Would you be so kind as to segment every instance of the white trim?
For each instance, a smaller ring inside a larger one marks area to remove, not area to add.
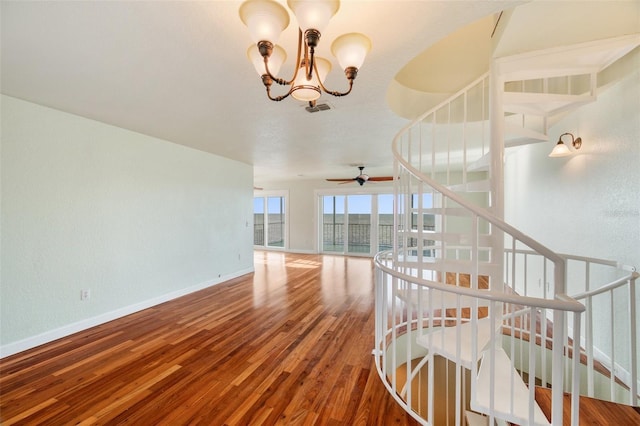
[[[317,251],[308,249],[289,249],[284,252],[298,254],[319,254]]]
[[[112,311],[103,313],[93,317],[84,319],[46,332],[4,345],[0,346],[0,359],[70,335],[105,323],[166,302],[210,287],[255,271],[253,267],[248,268],[185,288],[130,305],[122,307]]]
[[[632,378],[631,373],[625,368],[617,362],[615,364],[612,369],[612,361],[609,355],[594,345],[593,347],[593,359],[601,364],[611,372],[618,379],[625,385],[631,387]],[[584,336],[581,336],[580,341],[581,347],[586,347],[586,340]],[[573,328],[568,326],[568,336],[573,338]],[[640,379],[637,382],[637,387],[640,388]],[[599,373],[595,370],[596,373]]]
[[[290,223],[290,207],[289,190],[262,190],[258,191],[254,191],[253,199],[258,198],[263,198],[264,204],[263,220],[265,245],[253,245],[254,249],[274,249],[284,251],[288,249],[289,245]],[[284,238],[283,247],[273,246],[267,246],[268,234],[268,197],[280,197],[284,199]],[[255,210],[252,214],[252,218],[254,221],[254,230],[255,228]]]

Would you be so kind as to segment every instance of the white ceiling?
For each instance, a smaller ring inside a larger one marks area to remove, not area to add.
[[[305,104],[289,98],[281,102],[271,102],[266,98],[263,85],[245,55],[251,40],[238,15],[239,1],[49,1],[35,2],[2,0],[1,5],[1,85],[2,93],[253,165],[256,184],[279,180],[355,176],[355,164],[365,164],[370,175],[390,174],[392,161],[390,147],[393,136],[407,121],[393,113],[387,102],[387,91],[397,82],[393,79],[410,61],[442,38],[474,21],[521,2],[485,0],[457,1],[345,0],[323,35],[317,54],[332,59],[335,67],[325,83],[329,89],[343,91],[347,86],[343,73],[329,52],[331,41],[340,34],[357,31],[367,34],[372,40],[373,47],[357,77],[352,94],[341,99],[323,95],[319,102],[330,103],[332,110],[311,114],[305,111]],[[292,22],[279,41],[290,57],[280,73],[287,78],[291,77],[297,31],[293,15]]]

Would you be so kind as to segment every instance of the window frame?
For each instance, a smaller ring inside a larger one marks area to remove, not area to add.
[[[258,197],[263,199],[263,237],[264,245],[255,245],[255,232],[256,227],[255,218],[255,208],[253,214],[254,239],[253,244],[254,249],[281,251],[287,250],[289,246],[289,219],[290,215],[289,208],[289,195],[288,191],[282,190],[255,190],[253,195],[255,207],[255,201]],[[284,217],[282,223],[283,242],[282,246],[278,245],[269,245],[269,227],[268,218],[269,214],[268,203],[268,198],[275,198],[277,197],[281,198],[284,205],[283,212]]]
[[[380,251],[378,238],[379,216],[379,211],[378,195],[389,195],[394,196],[394,191],[393,187],[383,186],[379,188],[371,189],[364,191],[359,191],[351,189],[335,188],[325,188],[315,191],[315,199],[317,218],[316,241],[316,248],[319,253],[350,256],[373,257],[376,253]],[[369,253],[349,252],[348,247],[347,235],[348,231],[348,196],[365,195],[371,196],[370,247]],[[345,196],[345,228],[343,232],[345,239],[342,251],[324,251],[323,232],[324,209],[323,200],[327,196]]]

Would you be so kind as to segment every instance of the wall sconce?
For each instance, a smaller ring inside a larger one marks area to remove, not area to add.
[[[571,143],[572,147],[576,150],[581,149],[582,141],[580,137],[574,139],[574,136],[570,133],[563,133],[559,138],[557,143],[548,157],[562,157],[570,155],[573,153],[568,147],[562,140],[562,137],[567,135],[571,136]]]

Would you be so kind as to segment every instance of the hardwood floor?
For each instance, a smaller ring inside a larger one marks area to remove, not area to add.
[[[601,400],[580,396],[579,401],[580,407],[579,426],[597,425],[626,426],[635,426],[640,425],[640,408],[626,405],[613,403]],[[551,417],[551,390],[546,388],[536,387],[535,392],[536,401],[549,420]],[[563,421],[564,425],[571,425],[571,396],[565,393],[563,403]]]
[[[395,403],[378,378],[372,358],[374,319],[372,261],[366,258],[256,252],[254,273],[134,314],[19,354],[0,360],[0,423],[6,426],[16,424],[126,424],[145,425],[170,424],[238,425],[281,424],[361,425],[418,424]]]

